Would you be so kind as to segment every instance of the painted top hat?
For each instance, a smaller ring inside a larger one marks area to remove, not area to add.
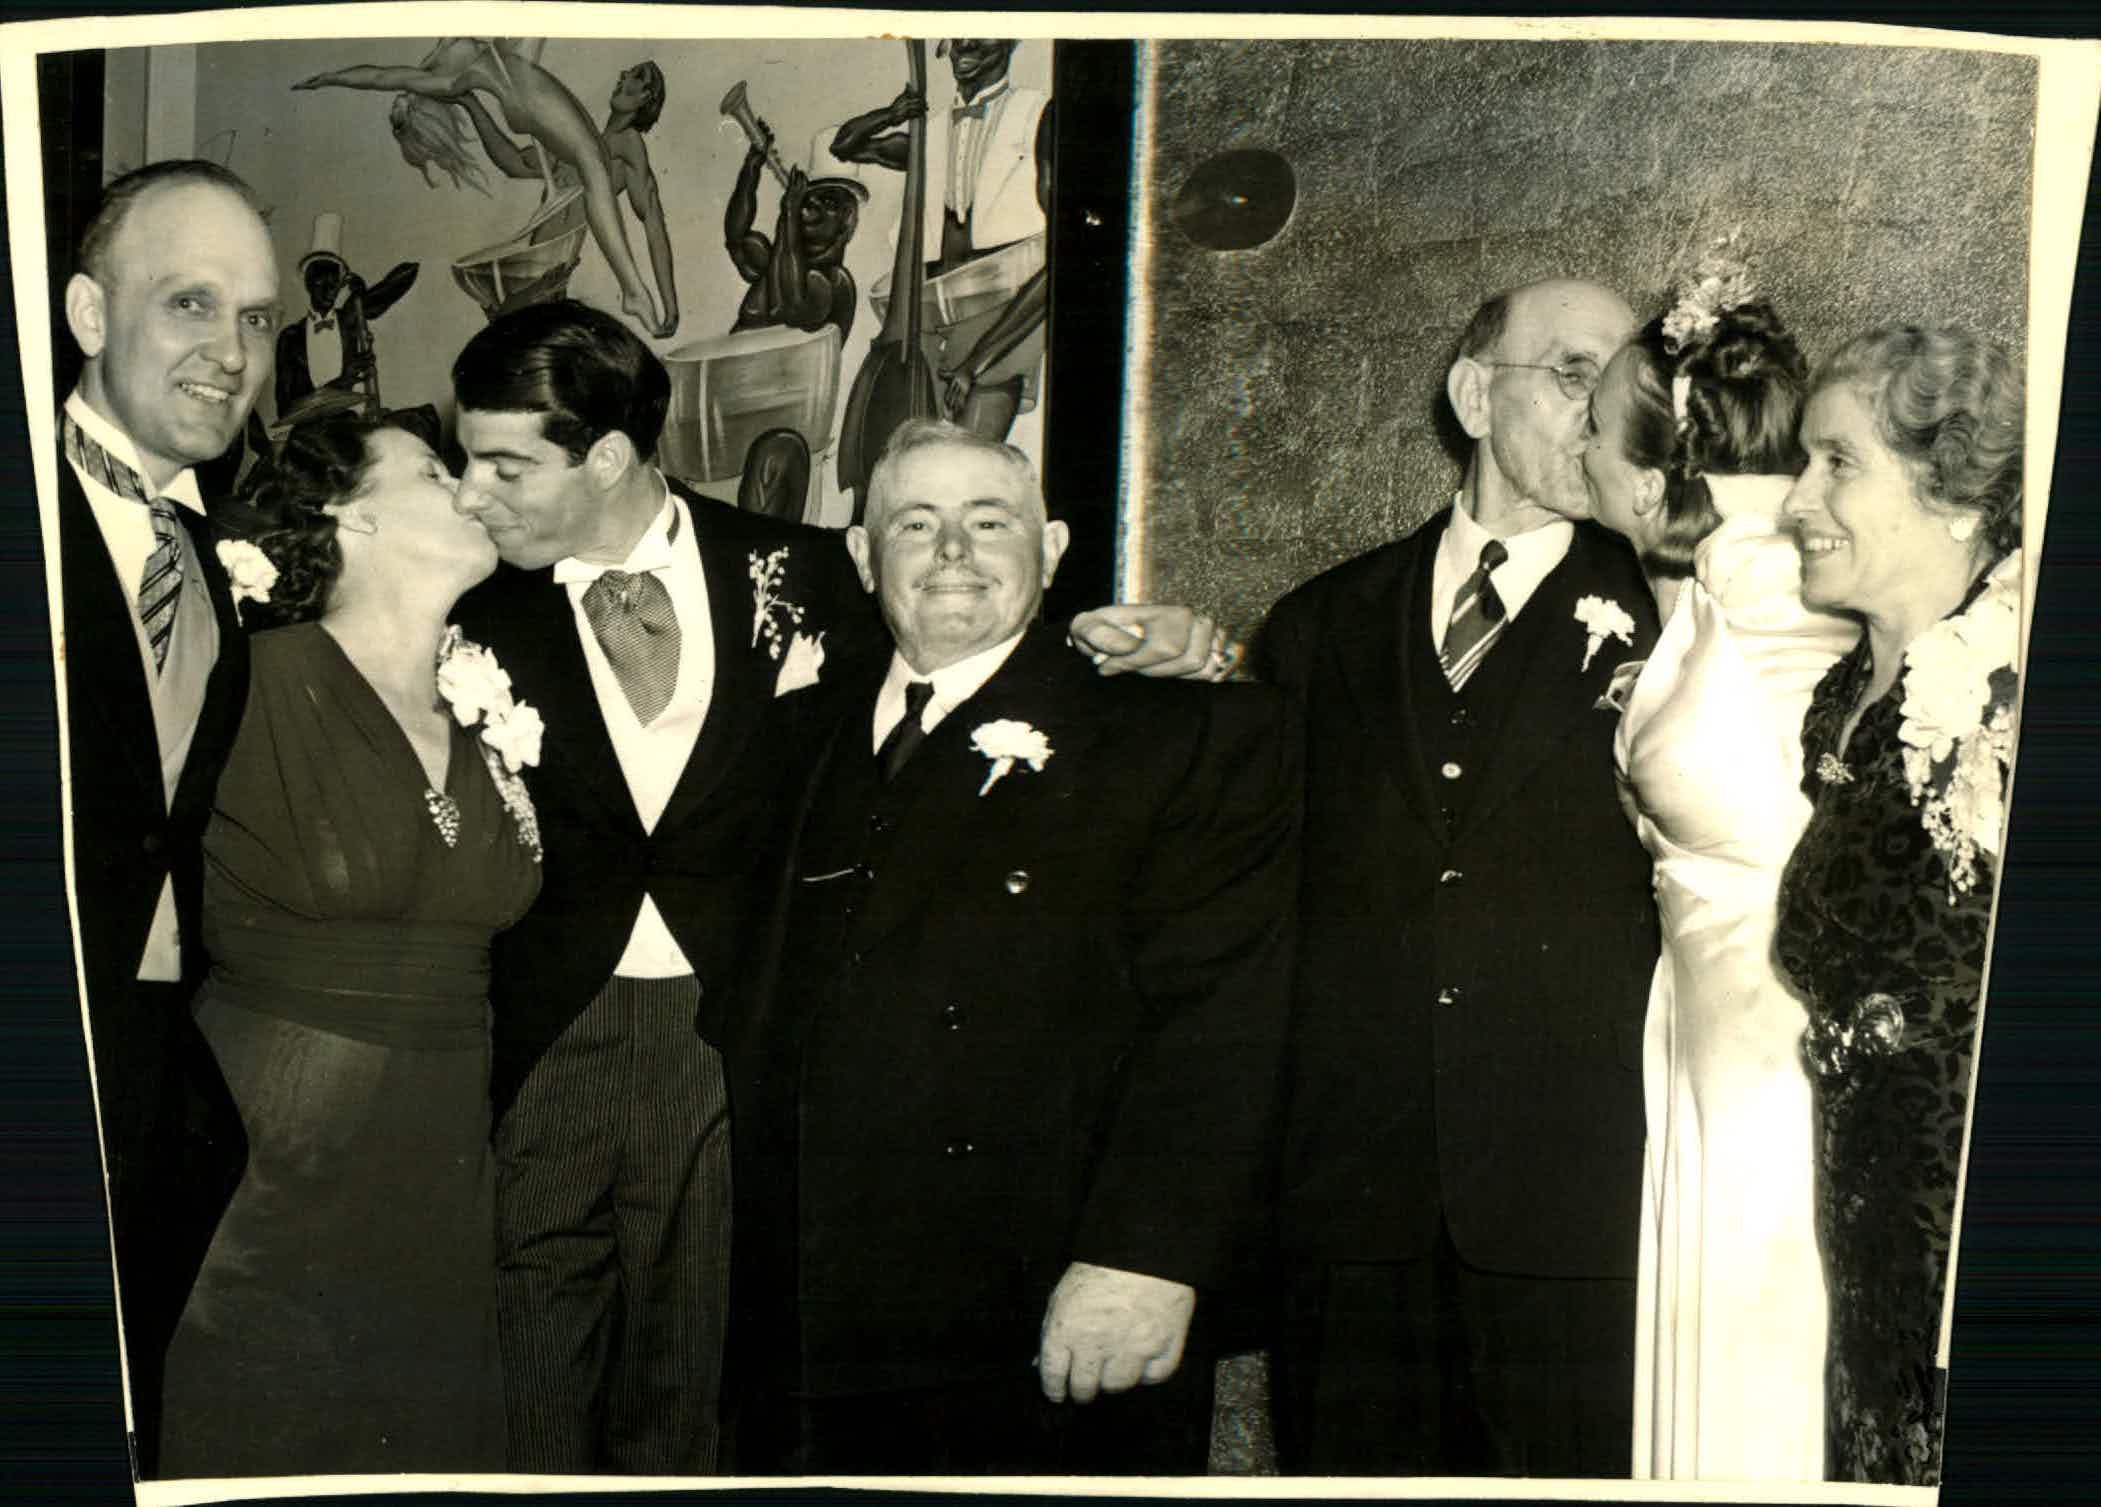
[[[347,265],[341,253],[342,217],[340,213],[326,210],[316,215],[313,226],[311,247],[297,265],[302,275],[312,263],[323,259],[333,262],[340,270],[347,272]]]

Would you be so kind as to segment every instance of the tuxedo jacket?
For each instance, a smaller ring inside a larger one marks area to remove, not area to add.
[[[150,1453],[159,1360],[246,1156],[238,1113],[194,1023],[179,1002],[203,975],[204,959],[199,945],[203,833],[247,695],[248,651],[208,521],[184,507],[176,510],[210,593],[220,639],[198,722],[172,802],[166,796],[151,701],[128,587],[119,580],[89,501],[62,450],[57,465],[67,743],[70,757],[75,901],[111,1198],[113,1230],[142,1445]],[[141,989],[136,978],[164,883],[171,875],[183,947],[182,988]]]
[[[1617,538],[1587,523],[1457,697],[1443,681],[1430,633],[1429,588],[1446,513],[1405,539],[1342,565],[1293,592],[1275,608],[1257,648],[1263,671],[1293,697],[1308,747],[1303,882],[1280,1230],[1287,1255],[1320,1262],[1398,1261],[1428,1254],[1442,1217],[1463,1259],[1485,1270],[1536,1276],[1634,1277],[1644,1123],[1640,1030],[1658,945],[1649,860],[1617,805],[1612,747],[1616,716],[1596,705],[1618,663],[1644,656],[1657,633],[1652,599],[1632,555]],[[1588,634],[1575,609],[1589,595],[1617,604],[1635,623],[1629,644],[1606,638],[1585,668]]]
[[[469,637],[491,649],[511,678],[513,693],[540,710],[545,726],[541,763],[527,775],[544,849],[542,888],[533,909],[492,946],[493,1103],[500,1118],[531,1067],[611,977],[631,934],[646,892],[654,901],[701,984],[701,1034],[719,1043],[744,951],[784,828],[792,769],[807,766],[808,706],[832,678],[877,655],[881,628],[838,534],[739,511],[673,483],[693,519],[674,547],[698,550],[707,584],[716,671],[708,711],[682,775],[654,830],[645,830],[604,723],[567,588],[553,581],[552,570],[503,571],[463,599],[454,617]],[[805,610],[798,631],[824,634],[825,661],[818,686],[776,695],[781,666],[754,627],[753,557],[787,549],[780,594]]]
[[[1073,1259],[1215,1287],[1259,1228],[1284,1026],[1295,874],[1296,775],[1279,698],[1267,687],[1212,688],[1098,674],[1053,631],[1035,628],[972,699],[947,714],[890,785],[880,782],[869,742],[878,672],[840,702],[840,716],[798,812],[794,850],[778,892],[763,988],[729,1051],[737,1160],[732,1372],[740,1392],[836,1394],[1010,1377],[1032,1357],[1051,1287]],[[1040,731],[1051,750],[1040,771],[1020,763],[986,787],[993,761],[972,747],[973,730],[1006,719]]]

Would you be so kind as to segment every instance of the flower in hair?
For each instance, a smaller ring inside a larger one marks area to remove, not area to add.
[[[1733,230],[1713,242],[1704,256],[1695,264],[1689,277],[1680,282],[1677,302],[1663,320],[1661,326],[1666,352],[1674,356],[1713,332],[1723,314],[1749,303],[1757,295],[1748,268],[1737,255],[1738,232]]]

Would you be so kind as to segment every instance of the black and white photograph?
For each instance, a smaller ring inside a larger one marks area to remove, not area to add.
[[[39,1353],[100,1378],[31,1403],[154,1506],[274,1494],[848,1483],[1172,1496],[1215,1476],[1307,1495],[1936,1503],[1967,1439],[1958,1278],[1985,1185],[1968,1176],[1982,1081],[2038,1050],[1993,1014],[2007,968],[2001,881],[2035,831],[2017,794],[2049,517],[2086,506],[2057,429],[2093,379],[2066,359],[2101,84],[2101,43],[1866,25],[866,12],[422,3],[0,25],[9,260],[19,356],[8,673],[50,880],[32,910],[56,985],[17,984],[48,1150],[17,1223],[70,1296],[37,1318]]]

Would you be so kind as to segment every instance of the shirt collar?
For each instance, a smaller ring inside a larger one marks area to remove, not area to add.
[[[985,650],[924,675],[915,671],[901,652],[894,652],[881,696],[896,695],[901,701],[905,685],[916,680],[932,681],[934,688],[931,704],[944,714],[970,698],[991,678],[1018,645],[1023,634],[1018,632],[1011,637]]]
[[[1444,543],[1459,581],[1478,566],[1481,549],[1490,539],[1500,537],[1509,555],[1489,576],[1509,615],[1514,617],[1540,583],[1565,557],[1574,537],[1574,523],[1563,517],[1514,535],[1496,536],[1484,527],[1466,510],[1463,493],[1455,493]]]
[[[63,406],[85,434],[117,461],[131,468],[150,491],[151,481],[131,439],[93,408],[76,387]],[[206,512],[193,468],[184,468],[154,495],[170,499],[201,516]]]
[[[683,522],[683,511],[679,500],[670,490],[661,472],[655,476],[664,499],[651,524],[631,548],[625,559],[617,566],[582,560],[572,556],[557,562],[553,567],[553,579],[557,584],[591,583],[610,570],[619,570],[631,574],[667,570],[675,563],[674,545]]]
[[[951,108],[952,114],[967,110],[976,110],[988,107],[1007,93],[1011,84],[1011,75],[1001,78],[994,86],[980,92],[974,99],[966,101],[958,95]]]

